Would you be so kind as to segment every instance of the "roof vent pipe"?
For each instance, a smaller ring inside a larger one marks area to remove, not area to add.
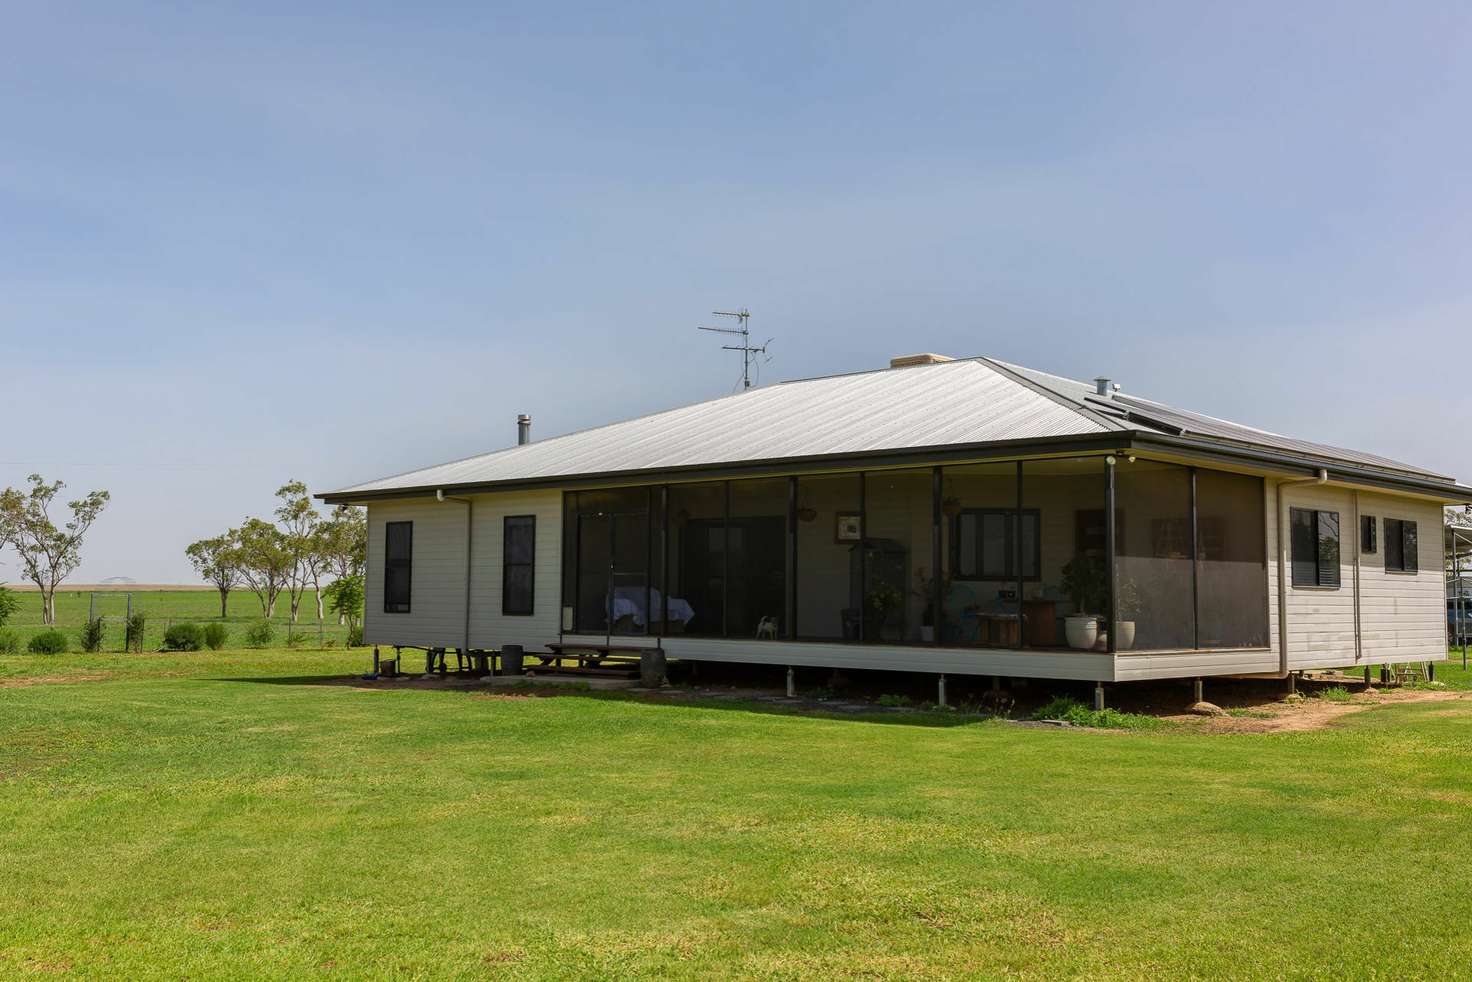
[[[518,432],[518,445],[524,445],[530,443],[530,437],[531,417],[527,414],[519,414],[517,418]]]
[[[1096,395],[1106,397],[1111,394],[1111,380],[1106,377],[1097,377],[1094,379],[1096,390]],[[1117,390],[1117,385],[1113,387]]]

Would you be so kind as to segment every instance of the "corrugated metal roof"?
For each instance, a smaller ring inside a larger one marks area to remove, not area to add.
[[[1096,397],[1094,385],[984,358],[792,381],[409,472],[329,493],[336,498],[400,491],[685,469],[768,461],[1094,435],[1113,431],[1186,436],[1391,471],[1452,484],[1452,478],[1374,455],[1302,441],[1129,396]]]
[[[1098,396],[1092,384],[1064,378],[1017,366],[998,363],[1070,399],[1107,414],[1115,414],[1129,429],[1173,435],[1200,436],[1254,447],[1267,448],[1320,459],[1329,462],[1351,463],[1451,481],[1449,476],[1377,455],[1294,438],[1264,430],[1172,407],[1165,404],[1121,393],[1106,397]]]
[[[1110,427],[1021,383],[977,358],[938,364],[784,382],[697,404],[514,447],[355,486],[333,494],[488,483],[643,470],[662,470],[763,460],[1092,434]]]

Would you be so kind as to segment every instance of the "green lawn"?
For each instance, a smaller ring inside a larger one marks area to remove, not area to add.
[[[159,590],[132,592],[133,612],[142,612],[148,618],[145,637],[147,647],[158,648],[168,624],[187,621],[201,624],[221,620],[219,595],[215,591]],[[58,628],[67,635],[73,647],[78,647],[78,632],[91,612],[95,596],[95,613],[105,619],[105,650],[122,651],[124,636],[124,623],[128,607],[127,593],[120,591],[59,590],[56,595]],[[229,616],[224,620],[237,644],[243,642],[246,628],[264,617],[257,596],[245,589],[231,592],[228,606]],[[16,631],[23,644],[43,629],[41,596],[37,591],[14,591],[22,605],[6,626]],[[292,630],[304,634],[315,644],[318,636],[314,595],[309,589],[302,599],[298,624]],[[347,627],[337,625],[335,615],[326,613],[321,636],[340,646],[346,639]],[[284,593],[278,601],[273,621],[279,640],[285,637],[290,622],[288,600]]]
[[[366,690],[311,683],[363,670],[364,652],[0,658],[0,975],[69,971],[96,978],[348,976],[684,977],[1229,976],[1453,976],[1472,964],[1472,934],[1460,922],[1472,903],[1472,879],[1455,872],[1472,813],[1472,700],[1379,707],[1345,717],[1324,732],[1211,736],[1180,726],[1140,734],[1036,728],[931,715],[815,719],[737,704],[688,705],[613,695],[483,697],[453,690]],[[68,674],[93,681],[18,684]]]

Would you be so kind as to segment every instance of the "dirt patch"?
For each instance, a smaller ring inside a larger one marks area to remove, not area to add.
[[[1383,705],[1411,703],[1463,701],[1472,700],[1472,692],[1411,690],[1384,692],[1373,695],[1355,694],[1350,701],[1336,702],[1318,698],[1308,698],[1296,703],[1265,703],[1252,707],[1250,716],[1199,717],[1187,714],[1164,716],[1168,720],[1192,726],[1197,732],[1218,733],[1264,733],[1305,732],[1324,729],[1342,717]],[[1449,714],[1455,710],[1443,710]]]

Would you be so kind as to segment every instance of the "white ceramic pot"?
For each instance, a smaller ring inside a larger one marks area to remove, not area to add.
[[[1126,620],[1116,622],[1116,650],[1127,650],[1132,648],[1135,638],[1135,622]]]
[[[1094,647],[1098,638],[1098,620],[1094,615],[1077,614],[1068,616],[1065,620],[1065,635],[1069,646],[1076,649],[1087,650]]]

